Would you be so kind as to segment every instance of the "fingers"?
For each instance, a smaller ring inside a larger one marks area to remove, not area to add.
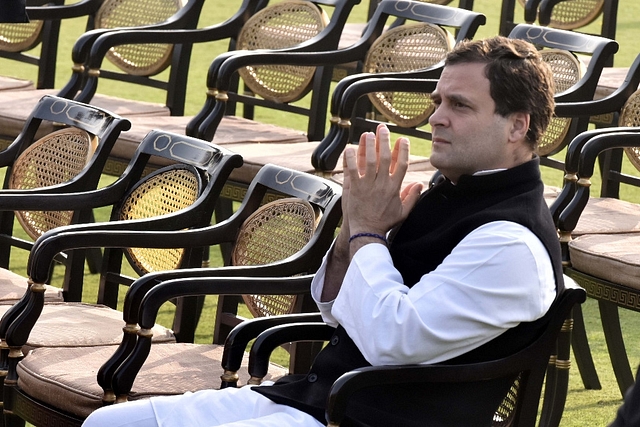
[[[403,221],[407,217],[409,213],[413,208],[419,199],[423,188],[423,184],[418,182],[414,182],[407,185],[401,192],[401,197],[403,209],[402,208],[403,216]]]
[[[392,157],[390,148],[391,144],[390,131],[384,124],[379,124],[376,130],[376,149],[379,161],[378,168],[379,171],[390,171],[390,167],[392,163]]]

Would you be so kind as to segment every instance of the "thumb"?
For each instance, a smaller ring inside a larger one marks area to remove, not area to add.
[[[402,189],[400,197],[402,202],[403,210],[403,219],[407,217],[409,212],[411,211],[419,199],[423,188],[423,184],[418,182],[414,182],[409,184],[404,188]]]

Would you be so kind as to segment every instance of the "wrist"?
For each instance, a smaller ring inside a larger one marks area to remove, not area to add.
[[[387,245],[387,240],[385,235],[379,233],[371,232],[359,232],[351,235],[350,236],[348,241],[350,245],[354,240],[360,239],[358,240],[366,240],[370,242],[374,242],[377,241]]]

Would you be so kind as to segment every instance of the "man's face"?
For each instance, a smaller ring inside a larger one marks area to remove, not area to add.
[[[495,113],[495,104],[490,94],[490,83],[484,73],[485,64],[465,63],[445,67],[432,97],[436,105],[436,110],[429,119],[432,129],[432,150],[430,162],[448,178],[455,183],[462,174],[472,174],[476,171],[513,167],[514,155],[512,142],[514,137],[513,127],[516,123],[513,117],[503,117]],[[526,126],[528,127],[528,116]]]

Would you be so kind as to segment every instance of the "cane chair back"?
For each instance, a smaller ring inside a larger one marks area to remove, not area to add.
[[[23,191],[65,192],[90,190],[97,186],[102,170],[110,151],[121,131],[129,129],[130,123],[105,110],[53,96],[45,96],[37,104],[19,136],[8,148],[0,153],[0,165],[6,169],[4,188],[8,190]],[[17,247],[29,250],[33,242],[12,235],[13,222],[15,218],[29,237],[34,240],[50,229],[69,224],[73,221],[73,212],[64,210],[58,211],[33,210],[0,211],[0,235],[6,236],[2,244],[2,260],[0,266],[8,269],[11,247]],[[52,123],[58,130],[36,139],[42,133],[42,128],[48,128]]]
[[[107,0],[101,6],[96,16],[96,28],[133,27],[159,23],[176,14],[184,5],[183,0]],[[106,56],[111,62],[123,71],[131,75],[146,76],[155,75],[166,69],[170,62],[173,46],[168,44],[147,44],[143,45],[135,44],[133,45],[123,45],[111,48]]]
[[[548,49],[541,52],[542,57],[545,62],[550,65],[552,71],[556,94],[561,94],[575,85],[580,81],[585,72],[585,68],[582,62],[573,54],[569,51],[557,49]],[[553,117],[541,139],[536,152],[541,156],[546,156],[556,152],[565,140],[571,126],[571,118],[565,117]]]
[[[252,214],[243,224],[239,232],[232,254],[232,265],[242,266],[267,264],[282,260],[300,251],[310,240],[314,234],[317,222],[316,213],[310,203],[304,200],[295,198],[285,198],[268,203]],[[296,307],[298,295],[242,295],[243,299],[248,309],[254,317],[288,314],[292,313]]]
[[[98,142],[95,137],[80,129],[74,128],[69,128],[56,131],[40,139],[24,151],[16,161],[13,166],[9,182],[9,189],[29,189],[46,187],[67,182],[76,176],[84,169],[91,159],[97,147]],[[68,225],[72,222],[73,211],[18,211],[14,213],[18,221],[29,237],[35,240],[47,231],[60,226]]]
[[[566,0],[557,2],[551,13],[550,20],[547,25],[553,28],[572,30],[584,27],[591,23],[602,14],[605,0]],[[526,4],[526,0],[518,0],[518,2],[523,8]]]
[[[164,168],[154,172],[148,177],[136,184],[124,199],[119,214],[119,220],[137,220],[149,218],[175,213],[192,205],[202,193],[203,181],[197,170],[187,165],[178,165]],[[154,271],[178,269],[183,261],[184,249],[177,249],[126,248],[125,254],[137,274],[142,275]]]
[[[262,10],[249,19],[243,27],[238,38],[237,49],[242,50],[269,49],[281,49],[295,46],[305,42],[318,35],[328,24],[329,18],[325,11],[310,2],[298,0],[287,0],[282,3],[273,5]],[[254,93],[268,100],[286,103],[296,101],[307,93],[315,72],[315,67],[309,67],[286,65],[256,65],[242,68],[238,71],[245,85]]]
[[[0,50],[8,52],[18,52],[30,50],[36,46],[41,40],[41,33],[43,26],[43,21],[38,21],[40,20],[22,24],[0,23]]]
[[[640,127],[640,91],[635,91],[629,98],[625,104],[620,115],[619,120],[620,126],[631,127]],[[640,147],[625,147],[624,149],[628,159],[634,167],[640,171]]]
[[[420,23],[400,26],[386,32],[371,46],[364,63],[363,72],[370,73],[398,72],[411,71],[429,68],[442,61],[455,44],[455,37],[448,31],[442,27],[428,23]],[[379,92],[368,95],[373,106],[389,121],[403,127],[416,127],[425,123],[433,111],[434,107],[429,94],[422,93],[390,92]]]

